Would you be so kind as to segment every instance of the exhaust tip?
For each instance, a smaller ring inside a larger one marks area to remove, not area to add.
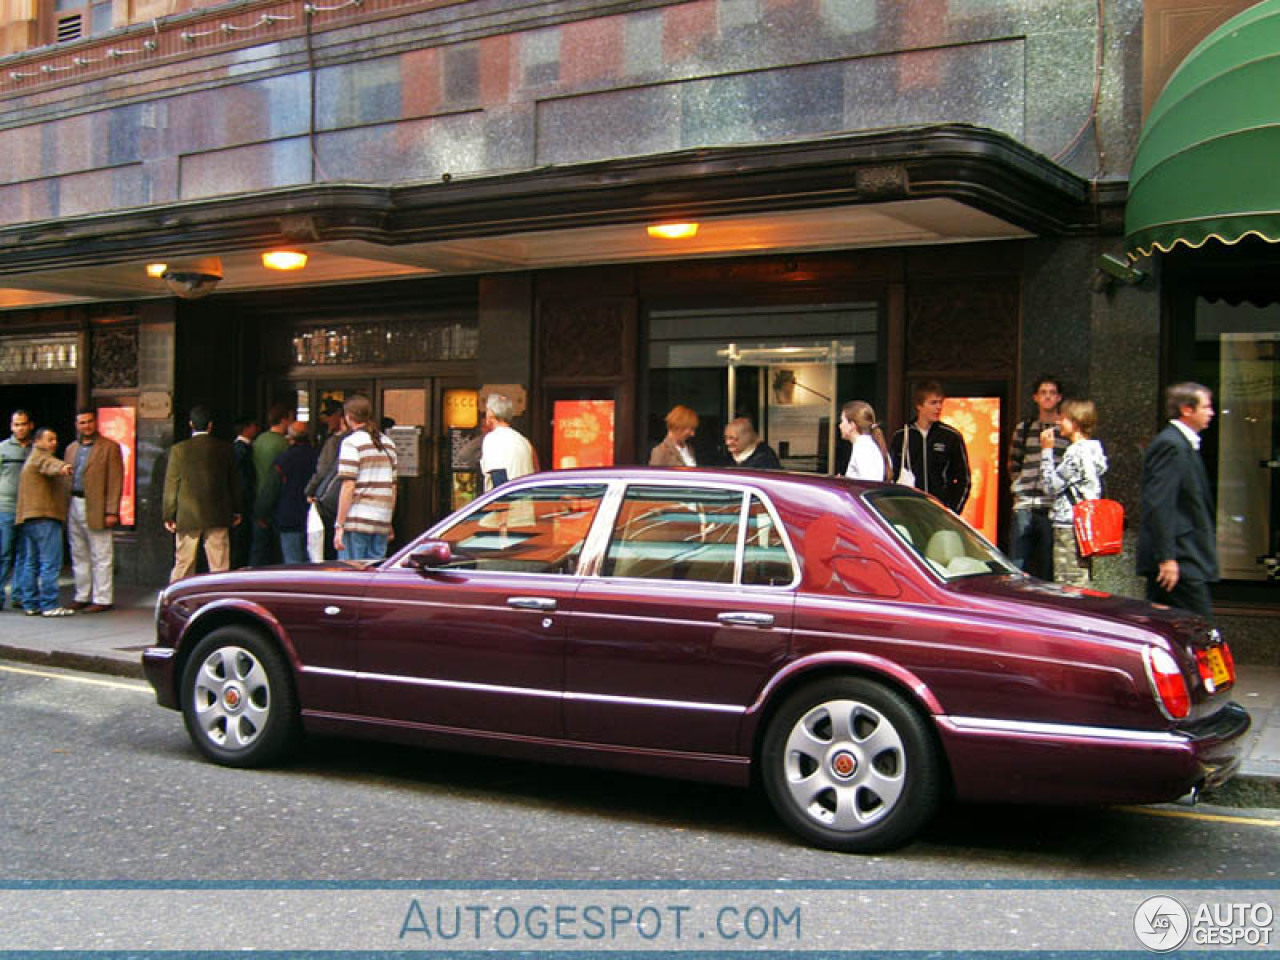
[[[1199,803],[1201,789],[1199,785],[1195,785],[1184,795],[1177,799],[1176,803],[1183,806],[1192,807]]]

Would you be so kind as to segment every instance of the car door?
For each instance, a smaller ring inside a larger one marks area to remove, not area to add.
[[[597,576],[585,577],[577,595],[567,643],[565,725],[568,738],[595,743],[719,754],[735,754],[741,718],[766,681],[786,659],[790,642],[796,566],[777,519],[760,495],[735,487],[674,482],[630,484],[623,495]]]
[[[427,571],[399,565],[379,572],[361,606],[358,643],[363,708],[369,715],[414,724],[541,737],[560,737],[566,609],[579,583],[576,571],[583,541],[606,491],[606,484],[542,483],[520,487],[473,510],[434,538],[449,542],[455,557],[445,568]]]

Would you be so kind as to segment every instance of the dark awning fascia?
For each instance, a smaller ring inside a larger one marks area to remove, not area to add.
[[[894,129],[803,141],[713,148],[417,184],[321,184],[11,226],[0,230],[0,275],[134,261],[154,256],[193,256],[288,243],[357,240],[392,245],[686,217],[698,218],[928,198],[952,198],[1038,235],[1095,234],[1105,215],[1086,181],[1002,133],[967,125],[949,124]]]

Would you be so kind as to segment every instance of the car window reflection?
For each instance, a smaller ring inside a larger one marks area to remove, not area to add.
[[[742,495],[739,491],[640,485],[628,488],[617,517],[603,568],[604,576],[733,584],[735,578],[738,535],[742,517]]]
[[[489,502],[437,537],[449,543],[455,557],[448,568],[503,572],[572,574],[576,572],[584,541],[607,489],[606,484],[576,485],[538,487],[516,491]]]

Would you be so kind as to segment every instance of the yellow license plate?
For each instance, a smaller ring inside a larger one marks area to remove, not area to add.
[[[1214,682],[1219,685],[1227,684],[1230,680],[1229,672],[1220,649],[1216,647],[1206,649],[1206,656]]]

